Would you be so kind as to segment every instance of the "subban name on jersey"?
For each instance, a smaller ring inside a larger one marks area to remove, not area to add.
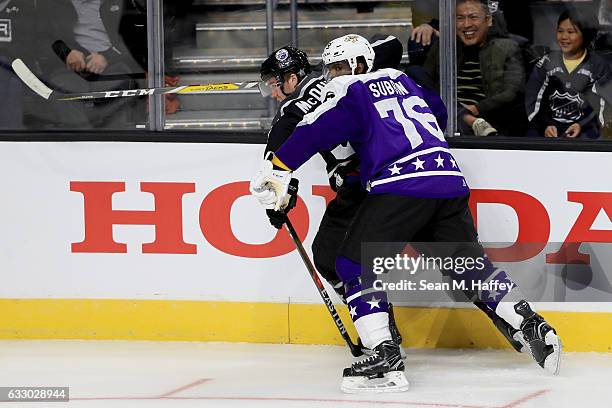
[[[399,95],[404,96],[409,94],[405,87],[399,82],[387,80],[377,82],[373,82],[369,85],[369,89],[372,94],[375,98],[379,98],[381,95],[384,96]]]

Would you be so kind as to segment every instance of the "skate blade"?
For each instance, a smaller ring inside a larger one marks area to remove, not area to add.
[[[560,364],[562,349],[562,344],[560,339],[551,329],[545,336],[544,340],[545,344],[549,345],[553,347],[553,352],[546,357],[543,368],[549,372],[554,375],[558,375],[560,368]]]
[[[346,393],[380,393],[403,392],[408,390],[409,384],[403,371],[392,371],[387,373],[381,378],[376,378],[370,379],[364,376],[354,377],[344,377],[341,386],[341,390]]]
[[[400,351],[400,355],[402,360],[406,360],[407,356],[407,355],[403,348],[400,345],[399,349]]]

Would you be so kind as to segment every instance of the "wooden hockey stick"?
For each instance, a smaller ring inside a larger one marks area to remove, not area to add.
[[[336,326],[349,348],[352,355],[356,357],[363,355],[361,348],[357,345],[353,343],[334,305],[321,281],[313,264],[305,250],[297,233],[288,217],[285,215],[286,219],[285,224],[286,228],[296,247],[299,254],[302,259],[322,298]]]
[[[186,94],[190,95],[199,94],[222,94],[231,92],[248,90],[259,94],[258,81],[229,83],[216,83],[170,87],[133,89],[125,90],[98,91],[83,93],[63,93],[57,90],[53,90],[43,83],[27,66],[21,59],[14,59],[11,65],[14,71],[24,84],[41,97],[48,100],[70,101],[106,98],[130,97],[139,96],[149,96],[163,94]]]

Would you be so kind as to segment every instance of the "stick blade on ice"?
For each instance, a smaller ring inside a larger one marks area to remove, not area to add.
[[[25,84],[33,91],[45,99],[49,99],[53,91],[53,90],[48,87],[41,81],[36,77],[22,60],[18,58],[13,61],[11,65],[14,71],[24,84]]]

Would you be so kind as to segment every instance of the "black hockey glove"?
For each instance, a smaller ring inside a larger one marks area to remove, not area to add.
[[[288,193],[290,197],[288,204],[283,211],[278,211],[271,209],[267,209],[266,212],[269,218],[271,225],[277,229],[281,229],[283,226],[286,220],[288,212],[293,208],[294,208],[297,202],[297,194],[298,190],[299,180],[295,178],[292,178],[289,184],[288,189]]]

